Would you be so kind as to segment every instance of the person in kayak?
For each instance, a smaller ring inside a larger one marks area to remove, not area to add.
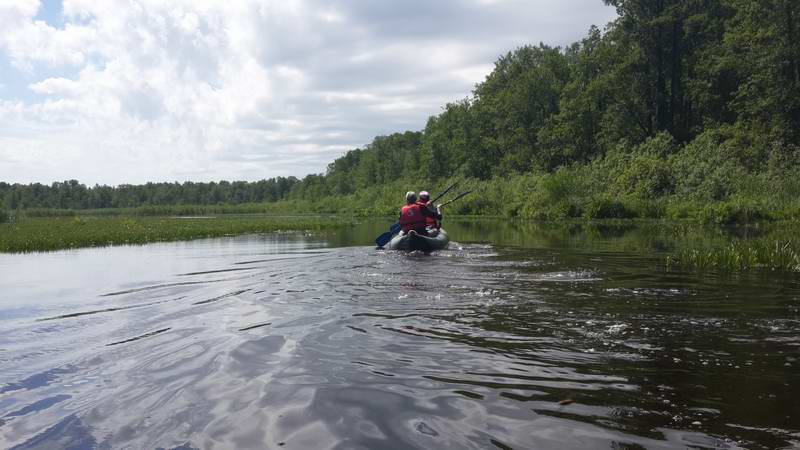
[[[418,234],[428,236],[427,223],[427,218],[431,217],[435,220],[442,220],[441,210],[439,208],[433,209],[427,203],[423,204],[417,201],[417,197],[414,191],[409,191],[406,195],[406,205],[401,208],[399,222],[403,233],[407,233],[413,230]]]
[[[430,205],[430,194],[426,191],[422,190],[424,191],[420,191],[418,203],[425,207],[431,208],[434,205]],[[426,227],[432,230],[438,230],[440,227],[438,220],[431,216],[426,216]],[[441,217],[441,210],[437,208],[437,210]]]

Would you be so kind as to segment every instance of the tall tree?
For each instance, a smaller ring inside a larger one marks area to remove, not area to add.
[[[499,58],[494,69],[483,82],[477,85],[474,91],[474,112],[478,117],[477,123],[482,125],[481,135],[484,151],[497,154],[499,160],[491,162],[491,166],[496,166],[493,172],[480,175],[516,173],[526,172],[535,166],[539,149],[538,134],[549,118],[559,112],[559,98],[570,77],[570,67],[561,49],[540,44],[536,46],[524,46]]]
[[[795,0],[728,0],[737,12],[729,24],[725,38],[726,49],[729,63],[740,75],[742,79],[732,105],[746,126],[755,126],[763,129],[772,137],[797,144],[800,140],[800,3]]]

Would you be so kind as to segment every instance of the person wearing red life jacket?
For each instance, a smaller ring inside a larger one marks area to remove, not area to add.
[[[417,196],[412,190],[406,193],[406,205],[401,208],[399,223],[400,223],[402,232],[407,233],[412,230],[421,235],[428,235],[427,224],[427,220],[430,216],[434,220],[441,220],[442,217],[440,209],[433,210],[427,203],[423,204],[417,201]]]
[[[427,208],[431,208],[433,205],[430,204],[430,194],[426,191],[421,191],[419,194],[419,198],[418,203]],[[441,227],[439,221],[441,218],[437,219],[432,216],[426,216],[426,225],[429,229],[433,230],[437,230]],[[437,206],[437,211],[441,217],[441,212]]]

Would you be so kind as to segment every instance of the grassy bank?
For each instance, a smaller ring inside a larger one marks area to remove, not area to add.
[[[27,252],[126,244],[142,244],[152,242],[177,241],[211,237],[294,230],[299,231],[319,231],[330,230],[347,225],[349,221],[339,217],[241,216],[215,217],[199,219],[185,219],[170,217],[138,217],[118,216],[114,217],[77,216],[73,217],[21,217],[12,223],[0,224],[0,252]]]

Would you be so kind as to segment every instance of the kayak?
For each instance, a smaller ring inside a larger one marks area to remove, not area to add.
[[[391,250],[396,250],[413,251],[417,250],[427,252],[444,249],[449,245],[449,238],[445,230],[441,229],[432,236],[421,235],[412,230],[406,234],[402,232],[392,238],[390,242],[386,245],[386,249]]]

